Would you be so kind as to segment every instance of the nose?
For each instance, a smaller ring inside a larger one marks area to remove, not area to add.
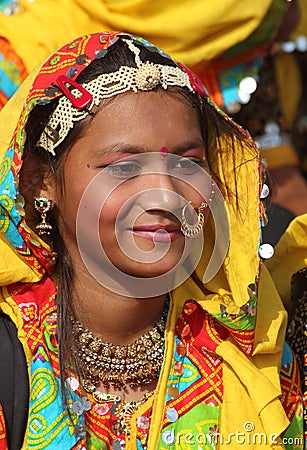
[[[157,173],[159,174],[147,174],[144,178],[144,184],[142,192],[139,198],[139,202],[143,210],[150,211],[157,210],[161,210],[169,212],[177,216],[186,203],[178,187],[178,183],[175,178],[167,174]]]

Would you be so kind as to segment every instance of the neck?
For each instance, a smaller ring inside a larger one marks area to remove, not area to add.
[[[107,289],[95,280],[87,271],[77,270],[75,274],[75,280],[73,288],[73,296],[76,315],[76,319],[80,321],[83,327],[92,331],[95,336],[100,337],[103,341],[119,345],[127,345],[142,335],[151,328],[160,317],[162,313],[166,296],[165,294],[157,297],[147,298],[135,298],[122,296]]]

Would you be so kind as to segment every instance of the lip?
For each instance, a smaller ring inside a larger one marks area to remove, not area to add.
[[[141,237],[157,242],[169,242],[174,240],[183,235],[179,226],[176,224],[143,224],[145,225],[140,225],[133,227],[132,231],[133,235]]]

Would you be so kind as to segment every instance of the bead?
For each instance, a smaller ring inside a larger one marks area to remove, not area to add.
[[[142,64],[141,64],[137,71],[135,75],[135,79],[134,79],[137,89],[143,91],[152,90],[159,84],[161,75],[158,66],[148,61]]]

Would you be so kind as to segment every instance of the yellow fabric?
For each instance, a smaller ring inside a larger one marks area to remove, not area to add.
[[[229,153],[226,149],[229,143],[222,144],[215,162],[215,171],[223,184],[229,187],[229,194],[225,195],[230,227],[230,242],[228,254],[216,276],[202,287],[202,281],[214,240],[214,226],[211,220],[205,230],[205,250],[196,271],[198,283],[190,278],[172,293],[172,312],[166,346],[166,359],[159,382],[152,420],[156,424],[150,437],[148,449],[155,450],[158,441],[163,413],[167,378],[172,354],[174,326],[184,300],[191,298],[196,299],[211,313],[217,312],[221,303],[226,305],[228,312],[235,312],[248,301],[247,286],[254,282],[258,272],[259,208],[258,202],[259,184],[258,160],[247,145],[241,150],[237,143],[232,151],[236,158],[237,174],[236,183],[233,171],[229,165]],[[245,417],[256,426],[258,432],[274,432],[279,433],[287,427],[288,421],[284,415],[282,406],[277,398],[280,392],[278,373],[281,357],[281,349],[284,336],[286,317],[276,291],[265,269],[261,277],[259,296],[260,311],[256,329],[257,342],[254,356],[247,358],[239,348],[230,340],[225,342],[219,347],[218,351],[225,361],[224,384],[225,392],[220,433],[227,436],[228,430],[234,431],[238,425],[238,420],[245,421]],[[12,129],[25,98],[26,88],[22,87],[0,114],[1,157],[7,145]],[[37,281],[37,275],[32,273],[19,259],[18,254],[3,242],[0,248],[2,260],[10,261],[10,267],[18,268],[12,276],[10,269],[5,273],[5,265],[0,266],[6,284],[11,275],[15,281]],[[20,330],[21,324],[20,316],[3,287],[0,303],[17,325],[21,342],[26,343]],[[234,402],[234,396],[238,399],[238,392],[244,401]],[[118,7],[125,3],[117,1]],[[25,84],[29,87],[30,79]],[[248,446],[249,449],[258,447]]]
[[[22,282],[36,282],[41,278],[40,274],[32,270],[24,261],[20,259],[15,249],[6,241],[0,232],[0,286],[4,286],[11,283]],[[12,97],[1,111],[0,138],[0,160],[1,162],[8,147],[19,117],[21,110],[21,106],[25,101],[31,85],[39,69],[32,72],[18,90],[18,94]]]
[[[279,95],[279,99],[282,111],[284,117],[291,127],[296,116],[299,102],[301,98],[302,91],[300,70],[295,56],[292,54],[281,53],[276,55],[273,60],[277,84],[278,84]]]
[[[190,66],[212,60],[231,47],[242,41],[258,27],[270,7],[272,0],[261,0],[256,8],[253,0],[245,0],[244,5],[236,0],[225,0],[218,2],[207,0],[180,1],[176,0],[89,0],[43,0],[35,1],[21,0],[20,12],[9,16],[0,14],[0,34],[10,41],[18,55],[23,58],[28,71],[32,70],[40,61],[57,48],[78,36],[102,30],[120,30],[139,35],[159,46],[175,58]]]
[[[302,35],[305,36],[307,35],[307,0],[297,0],[300,10],[300,20],[298,25],[295,29],[291,35],[291,38],[294,39],[298,36]]]
[[[291,278],[294,273],[307,266],[307,214],[302,215],[297,217],[292,221],[276,246],[273,258],[267,261],[266,265],[273,279],[284,304],[291,312]]]
[[[268,170],[274,169],[279,167],[290,166],[295,166],[299,165],[299,160],[295,148],[291,145],[282,145],[280,146],[272,147],[261,150],[261,157],[265,159],[268,165]]]

